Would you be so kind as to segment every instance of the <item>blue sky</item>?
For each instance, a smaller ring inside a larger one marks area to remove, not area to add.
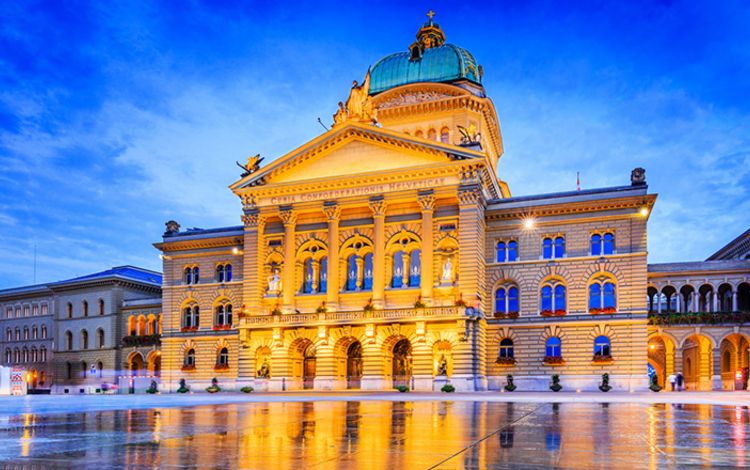
[[[0,10],[0,288],[33,282],[34,246],[37,252],[36,282],[56,280],[128,263],[159,270],[158,252],[150,245],[160,239],[166,219],[175,219],[188,228],[239,225],[240,204],[226,187],[239,177],[235,161],[259,152],[269,161],[323,132],[316,118],[329,122],[338,101],[346,97],[352,79],[361,79],[369,65],[388,53],[405,50],[431,7],[450,41],[469,49],[484,67],[484,85],[497,107],[506,148],[499,170],[515,195],[575,189],[575,173],[580,170],[583,188],[627,184],[632,167],[645,166],[651,191],[660,194],[649,224],[650,262],[701,260],[750,226],[750,8],[746,2],[603,2],[561,1],[433,2],[317,2],[310,4],[271,2],[48,2],[6,2]]]

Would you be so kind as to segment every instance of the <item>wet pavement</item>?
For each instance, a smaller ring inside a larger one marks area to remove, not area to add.
[[[167,408],[0,415],[0,466],[15,468],[67,467],[76,468],[272,468],[276,470],[310,468],[414,469],[523,468],[683,468],[691,466],[726,467],[750,467],[750,410],[744,406],[619,403],[506,403],[455,401],[319,401],[235,403]]]

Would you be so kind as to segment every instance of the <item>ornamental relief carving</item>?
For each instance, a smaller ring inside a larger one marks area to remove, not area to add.
[[[386,100],[378,105],[378,108],[389,108],[416,104],[424,102],[437,101],[448,98],[451,98],[458,95],[454,95],[432,91],[415,91],[401,94]]]

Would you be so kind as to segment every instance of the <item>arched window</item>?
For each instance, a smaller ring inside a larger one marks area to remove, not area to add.
[[[65,333],[66,339],[66,348],[69,352],[73,350],[73,336],[72,332],[68,331]]]
[[[614,235],[611,233],[606,233],[603,238],[603,248],[602,253],[605,255],[609,255],[614,254],[615,248],[615,244]]]
[[[38,335],[39,331],[37,326],[35,324],[32,328],[31,333],[32,331],[32,339],[38,339]]]
[[[441,130],[440,137],[440,141],[443,143],[450,143],[449,130],[447,127],[443,127]]]
[[[608,255],[614,254],[615,246],[615,242],[614,235],[608,232],[603,235],[597,234],[593,234],[591,237],[591,255],[595,256]]]
[[[14,363],[20,363],[21,361],[21,353],[19,348],[15,348],[14,353]]]
[[[513,341],[509,338],[505,338],[500,342],[499,355],[500,358],[513,358],[514,356]]]
[[[589,287],[589,313],[614,313],[616,310],[616,290],[615,285],[612,281],[605,279],[600,279],[592,282]]]
[[[48,333],[47,328],[44,324],[41,328],[41,338],[43,339],[47,339]]]
[[[89,341],[88,334],[87,330],[82,330],[81,335],[81,348],[85,350],[89,348]]]
[[[197,330],[199,326],[199,306],[194,304],[188,306],[183,309],[183,329],[188,329]]]
[[[66,378],[69,380],[73,379],[72,378],[72,365],[70,362],[66,362]]]
[[[40,359],[42,362],[46,362],[47,360],[47,352],[46,347],[42,346],[40,350]]]
[[[99,349],[103,349],[105,344],[105,334],[103,329],[99,328],[97,331],[97,346]]]
[[[225,278],[225,270],[224,265],[219,264],[216,268],[216,281],[220,283],[223,283]]]
[[[430,140],[437,140],[437,131],[434,129],[432,128],[428,130],[428,133],[427,138]]]
[[[73,316],[73,307],[72,303],[68,302],[67,305],[67,316],[68,318],[72,318]]]
[[[30,351],[30,358],[31,362],[37,362],[38,360],[38,352],[36,348],[32,346],[31,350]]]
[[[97,364],[98,375],[101,379],[103,372],[103,362],[99,361]]]
[[[15,330],[15,339],[16,341],[20,341],[21,339],[21,331],[19,327],[16,327]]]
[[[554,336],[550,337],[546,340],[545,347],[545,356],[550,357],[562,357],[561,344],[561,338]]]
[[[307,258],[304,263],[304,267],[303,274],[304,277],[303,282],[303,293],[312,293],[314,284],[314,275],[313,258]]]
[[[99,299],[98,303],[99,307],[99,315],[104,315],[105,313],[105,303],[103,299]]]
[[[518,244],[516,240],[512,240],[507,242],[503,241],[499,241],[496,245],[496,256],[497,262],[513,262],[518,260]]]
[[[11,328],[7,328],[6,331],[6,340],[8,341],[12,341],[13,335],[12,329]]]
[[[137,335],[136,319],[134,315],[130,315],[128,319],[128,335],[133,336]]]
[[[542,246],[542,258],[545,259],[551,259],[553,256],[553,239],[548,237],[543,239]]]
[[[421,130],[417,130],[414,135],[416,136],[414,137],[423,138],[424,136],[424,132]]]
[[[47,315],[48,313],[48,305],[45,303],[44,302],[41,306],[41,315]]]
[[[5,362],[6,364],[10,364],[12,361],[12,352],[10,348],[6,348],[5,353]]]
[[[26,363],[29,362],[29,351],[25,346],[23,349],[22,362]]]
[[[411,252],[410,260],[409,281],[409,287],[419,287],[420,285],[421,254],[421,250],[416,249]]]
[[[601,251],[602,246],[601,248],[602,239],[601,235],[597,234],[595,234],[591,236],[591,255],[593,256],[597,256],[602,254]]]
[[[594,357],[607,357],[611,356],[611,352],[610,341],[608,337],[602,335],[595,338],[594,344]]]
[[[554,241],[554,253],[553,253],[555,258],[563,258],[565,255],[565,238],[561,236],[557,236]]]
[[[192,282],[192,268],[188,267],[187,266],[184,270],[183,275],[183,280],[185,284],[191,284]]]
[[[364,267],[363,290],[371,290],[373,283],[373,253],[367,253],[364,257]]]
[[[199,266],[198,268],[197,266],[192,268],[192,283],[194,284],[198,284],[200,279],[200,275]]]
[[[393,256],[393,265],[392,274],[391,287],[395,288],[399,288],[403,286],[403,257],[404,253],[401,251],[396,251]]]
[[[88,317],[89,311],[89,305],[87,301],[85,299],[82,304],[83,311],[83,315],[84,317]]]
[[[542,286],[540,294],[541,298],[541,303],[540,307],[542,315],[564,315],[566,312],[566,289],[564,285],[559,283],[548,283]]]
[[[357,257],[355,253],[349,256],[347,264],[347,277],[346,290],[351,291],[356,290],[357,282],[358,269],[357,264]]]
[[[229,356],[228,349],[226,348],[222,348],[219,353],[218,356],[217,361],[217,365],[221,366],[228,367],[229,363]]]
[[[323,256],[320,261],[319,282],[319,290],[322,294],[327,292],[327,281],[328,261],[327,257]]]
[[[29,340],[30,338],[30,331],[28,327],[29,326],[24,326],[23,331],[23,339],[25,340]]]
[[[216,307],[216,312],[215,325],[222,327],[227,326],[231,326],[232,322],[232,304],[223,304]]]
[[[38,316],[39,314],[39,306],[35,304],[32,307],[32,316]]]
[[[519,303],[518,288],[515,286],[500,286],[495,293],[495,316],[500,317],[509,314],[514,316],[518,314],[519,310]]]
[[[87,376],[88,366],[86,362],[82,360],[81,364],[82,374],[82,378],[84,378],[84,380]]]
[[[195,349],[191,348],[186,351],[186,352],[184,360],[184,366],[191,367],[195,367]]]

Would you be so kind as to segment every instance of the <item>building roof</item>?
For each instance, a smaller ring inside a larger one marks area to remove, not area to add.
[[[550,204],[567,204],[575,202],[581,202],[613,197],[619,197],[647,195],[648,185],[628,185],[575,191],[559,192],[506,198],[489,202],[487,209],[501,209]]]
[[[165,233],[163,237],[165,241],[173,241],[176,239],[183,240],[187,240],[218,237],[222,236],[243,235],[245,227],[241,226],[234,226],[214,228],[205,229],[197,228],[190,228],[182,232],[173,232]]]
[[[750,255],[750,229],[741,234],[709,257],[708,260],[715,260],[738,259]]]
[[[161,286],[162,280],[162,275],[158,272],[138,267],[126,265],[116,267],[103,271],[49,284],[52,288],[58,286],[95,281],[101,281],[109,279],[119,279],[154,285],[155,286]]]
[[[750,260],[710,260],[708,261],[682,262],[648,264],[648,273],[676,273],[706,271],[750,271]]]

